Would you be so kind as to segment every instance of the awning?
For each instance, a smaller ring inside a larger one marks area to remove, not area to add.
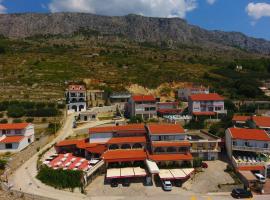
[[[107,169],[107,172],[106,177],[109,179],[116,178],[120,178],[121,176],[121,172],[120,168],[114,168],[110,169]]]
[[[133,168],[129,167],[131,168],[123,168],[119,171],[121,171],[121,178],[135,177],[133,176],[135,176]]]
[[[174,177],[170,171],[171,170],[164,169],[160,169],[159,171],[159,175],[160,179],[165,180],[173,180],[174,178]]]
[[[186,168],[182,169],[184,173],[188,176],[194,172],[194,168]]]
[[[239,171],[240,174],[249,182],[257,181],[257,179],[251,171]]]
[[[158,174],[159,173],[159,169],[157,165],[154,161],[146,160],[146,164],[150,173],[153,174]]]
[[[147,174],[145,170],[146,169],[139,168],[141,167],[135,167],[137,168],[133,168],[135,177],[145,177]]]
[[[185,179],[187,176],[184,172],[183,170],[179,169],[171,169],[170,171],[174,178],[177,179]]]

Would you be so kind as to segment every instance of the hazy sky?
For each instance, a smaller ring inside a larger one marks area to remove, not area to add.
[[[42,12],[59,12],[63,11],[92,13],[106,15],[124,15],[132,13],[146,16],[159,17],[176,17],[185,18],[190,23],[209,29],[215,29],[229,31],[239,31],[251,36],[263,38],[270,40],[270,0],[0,0],[0,13]]]

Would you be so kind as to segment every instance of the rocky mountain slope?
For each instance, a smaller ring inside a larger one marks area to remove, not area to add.
[[[233,47],[257,53],[270,54],[270,42],[265,40],[248,37],[241,33],[235,32],[209,31],[196,26],[190,25],[184,20],[177,18],[153,18],[134,15],[129,15],[121,17],[114,17],[100,16],[91,14],[75,13],[36,14],[32,13],[27,13],[25,14],[4,14],[0,15],[0,35],[11,38],[24,38],[39,35],[71,35],[76,32],[81,31],[103,35],[112,35],[123,36],[138,42],[152,42],[161,44],[163,41],[170,45],[184,44],[191,45],[195,45],[209,47],[213,46],[223,48]]]

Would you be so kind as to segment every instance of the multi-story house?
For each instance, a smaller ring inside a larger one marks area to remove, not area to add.
[[[86,111],[87,107],[86,98],[87,100],[86,93],[86,89],[84,85],[80,85],[72,84],[70,85],[69,85],[66,91],[66,96],[67,108],[68,110],[72,110],[76,112],[85,111]]]
[[[247,127],[248,125],[248,119],[249,121],[251,117],[250,116],[234,115],[232,119],[232,122],[234,126],[239,127]]]
[[[111,105],[117,105],[120,110],[124,110],[127,104],[131,97],[131,94],[128,92],[113,92],[109,97],[109,98]]]
[[[156,162],[160,166],[174,164],[180,166],[182,166],[189,163],[190,164],[193,159],[192,155],[190,153],[190,149],[191,143],[187,140],[187,136],[184,130],[180,125],[176,124],[147,124],[148,135],[150,143],[150,153],[148,157],[151,160]]]
[[[181,109],[178,109],[178,104],[180,103],[176,102],[157,102],[157,114],[160,118],[161,117],[168,115],[180,115],[182,111]]]
[[[15,123],[13,124],[0,124],[0,152],[8,152],[6,151],[15,152],[20,151],[26,147],[33,142],[34,142],[34,128],[33,124],[27,123]]]
[[[224,107],[224,98],[219,95],[215,93],[211,93],[209,94],[196,94],[189,96],[188,105],[189,112],[191,115],[198,116],[214,116],[220,114],[226,114],[227,112]]]
[[[88,106],[95,107],[100,106],[98,107],[103,106],[105,105],[106,95],[104,91],[105,90],[88,90],[87,93],[87,100]]]
[[[201,131],[199,132],[191,132],[187,133],[187,137],[190,143],[191,143],[191,147],[190,151],[193,157],[199,157],[203,159],[204,160],[215,160],[219,158],[219,153],[221,152],[221,148],[220,146],[221,142],[221,138],[218,137],[213,135],[206,132]]]
[[[155,118],[157,115],[157,105],[155,97],[151,95],[135,95],[130,98],[128,108],[130,118],[131,117],[138,116],[143,118],[144,119]]]
[[[259,171],[265,176],[269,175],[270,167],[269,157],[270,153],[270,137],[264,130],[256,129],[232,128],[226,130],[225,140],[227,153],[233,164],[235,168],[239,171]]]
[[[270,117],[268,116],[252,116],[248,122],[251,128],[255,128],[262,129],[269,133],[270,135]]]
[[[178,97],[179,99],[184,101],[188,101],[189,96],[196,94],[209,94],[209,88],[207,88],[203,86],[187,86],[189,87],[182,88],[177,91]]]

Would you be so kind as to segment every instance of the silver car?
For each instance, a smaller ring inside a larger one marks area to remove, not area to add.
[[[162,181],[162,185],[164,190],[167,191],[171,191],[172,189],[172,185],[170,181]]]

